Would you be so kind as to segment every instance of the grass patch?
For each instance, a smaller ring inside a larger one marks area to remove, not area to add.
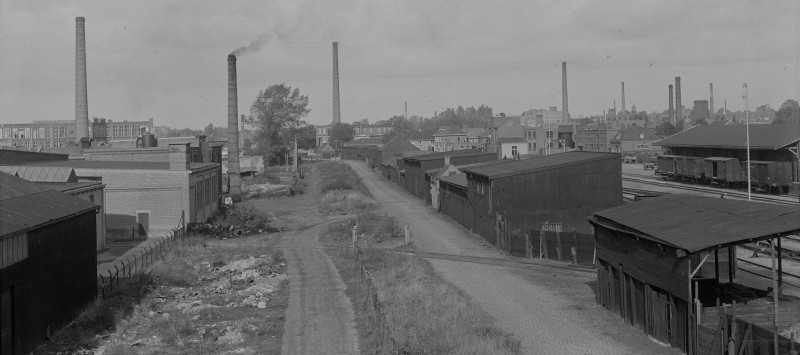
[[[269,244],[261,237],[251,237],[224,242],[207,240],[203,242],[172,249],[164,259],[155,263],[148,272],[124,281],[109,300],[99,301],[96,307],[83,313],[71,328],[82,330],[81,336],[88,340],[69,347],[63,346],[69,338],[59,338],[62,345],[48,349],[44,353],[72,353],[84,350],[108,354],[147,354],[166,353],[199,354],[241,353],[248,354],[280,354],[285,314],[289,293],[285,271],[286,267],[281,250]],[[116,292],[123,292],[125,297],[117,296]]]
[[[394,352],[404,354],[519,354],[521,341],[494,326],[494,320],[471,303],[469,297],[458,288],[436,274],[428,261],[418,257],[391,253],[384,247],[398,244],[385,241],[402,241],[397,224],[392,217],[380,216],[370,213],[360,213],[356,219],[348,223],[334,223],[321,233],[321,241],[344,247],[350,243],[350,229],[355,221],[360,221],[359,227],[363,234],[359,241],[362,246],[363,265],[369,272],[369,278],[374,286],[386,320],[385,325],[395,346]],[[390,353],[389,343],[379,330],[383,325],[375,319],[369,305],[371,292],[368,285],[363,282],[360,262],[354,259],[352,251],[343,247],[342,251],[329,252],[348,288],[347,293],[353,303],[361,342],[360,346],[363,354]]]
[[[322,196],[320,200],[320,211],[326,214],[346,214],[363,212],[375,208],[375,204],[368,190],[363,184],[359,176],[345,163],[334,161],[325,161],[314,165],[315,171],[319,172],[321,178],[320,189]]]

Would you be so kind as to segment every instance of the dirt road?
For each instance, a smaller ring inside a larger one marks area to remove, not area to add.
[[[477,305],[496,318],[498,326],[522,339],[523,352],[530,354],[681,354],[677,350],[654,343],[642,332],[626,324],[619,318],[596,304],[592,287],[596,279],[596,274],[577,271],[555,271],[547,267],[524,269],[449,260],[430,260],[436,270],[446,279],[465,291]],[[402,223],[409,224],[417,250],[428,252],[501,258],[505,257],[477,237],[435,211],[420,200],[366,168],[363,163],[348,161],[350,165],[356,170],[385,213],[395,217]]]
[[[320,248],[317,238],[321,230],[329,223],[346,218],[346,216],[327,218],[318,213],[317,208],[319,195],[316,189],[310,189],[307,193],[294,198],[277,198],[253,200],[244,203],[274,217],[279,225],[289,230],[280,234],[281,239],[280,243],[287,261],[290,293],[282,345],[282,354],[359,354],[358,333],[355,327],[352,304],[344,292],[346,288],[335,266],[329,258]],[[317,186],[316,180],[309,185]]]

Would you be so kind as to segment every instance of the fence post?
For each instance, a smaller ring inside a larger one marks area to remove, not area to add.
[[[404,228],[405,244],[408,245],[410,241],[409,229],[408,224],[404,224]]]
[[[114,264],[115,270],[116,270],[115,275],[116,280],[117,284],[118,287],[119,285],[119,270],[116,264]]]
[[[578,264],[576,250],[577,252],[577,240],[576,231],[574,227],[572,228],[573,242],[573,246],[571,247],[572,263],[576,265]]]
[[[548,253],[546,246],[546,238],[544,227],[543,225],[541,231],[540,229],[539,240],[539,259],[542,260],[544,256],[545,259],[549,258]]]
[[[102,273],[97,276],[99,276],[101,280],[101,284],[100,288],[101,296],[104,300],[105,298],[105,280],[102,274]]]
[[[556,230],[557,248],[557,256],[559,261],[562,261],[562,247],[559,230]]]
[[[135,226],[132,226],[131,241],[135,240]]]

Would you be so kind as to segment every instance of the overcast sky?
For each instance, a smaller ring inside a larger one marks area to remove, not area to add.
[[[766,103],[777,109],[787,98],[800,99],[800,0],[752,1],[730,0],[703,1],[657,0],[501,1],[296,1],[25,1],[1,0],[0,5],[0,122],[7,123],[47,119],[74,119],[75,16],[86,17],[89,116],[120,120],[143,120],[153,116],[156,125],[197,128],[227,124],[227,53],[265,36],[269,39],[260,51],[238,57],[239,112],[246,114],[258,91],[274,83],[286,83],[309,96],[310,124],[330,123],[332,115],[332,75],[331,42],[338,41],[342,114],[345,123],[367,118],[372,122],[403,113],[403,102],[407,100],[409,115],[429,116],[450,106],[490,105],[496,113],[519,114],[528,109],[561,106],[561,60],[568,63],[570,112],[574,116],[600,114],[616,102],[620,108],[620,82],[625,81],[627,106],[636,105],[638,110],[663,111],[668,105],[667,86],[681,75],[684,106],[691,107],[692,100],[709,99],[709,82],[713,82],[716,108],[726,99],[729,110],[743,109],[742,84],[748,82],[751,108]]]

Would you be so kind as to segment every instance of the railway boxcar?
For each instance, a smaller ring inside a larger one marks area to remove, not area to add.
[[[696,157],[676,156],[675,161],[676,173],[675,171],[676,178],[694,181],[703,180],[704,176],[703,159]]]
[[[658,155],[656,161],[657,168],[656,173],[664,177],[674,177],[676,172],[676,158],[680,157],[673,155]]]
[[[752,185],[769,191],[776,190],[780,193],[790,185],[792,181],[791,174],[791,163],[784,161],[756,161],[750,160],[750,173]],[[746,177],[747,161],[742,161],[742,170]]]
[[[714,183],[721,184],[725,186],[738,185],[743,179],[740,162],[737,158],[723,157],[709,157],[704,159],[703,164],[705,176],[709,182]]]

